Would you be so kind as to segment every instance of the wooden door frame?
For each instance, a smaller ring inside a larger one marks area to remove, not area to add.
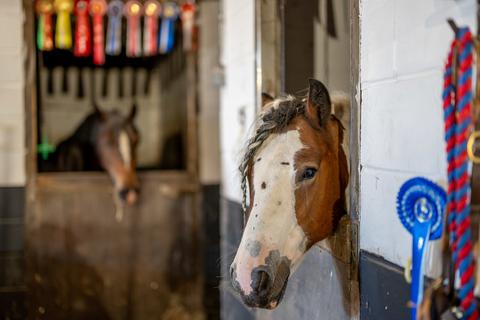
[[[360,8],[360,0],[349,1],[350,41],[350,114],[349,161],[350,170],[349,191],[349,213],[351,226],[350,227],[351,262],[350,269],[352,291],[351,302],[357,304],[352,308],[356,308],[356,316],[359,320],[361,311],[360,304],[360,280],[359,276],[360,258],[360,245],[359,241],[360,225],[360,181],[361,177],[360,170],[360,149],[361,105],[361,91],[359,75],[360,75],[360,22],[359,18]]]
[[[31,208],[30,204],[35,198],[35,189],[45,184],[52,185],[52,183],[65,184],[76,180],[87,180],[92,179],[98,181],[98,179],[107,181],[110,177],[104,172],[76,172],[40,173],[37,169],[37,156],[36,147],[38,139],[37,132],[38,95],[37,76],[37,58],[35,40],[34,2],[30,0],[23,0],[24,24],[23,32],[25,53],[24,69],[25,131],[26,155],[26,165],[27,213]],[[186,57],[186,65],[187,89],[187,129],[186,158],[187,166],[186,170],[150,170],[137,172],[140,179],[157,179],[160,184],[165,186],[165,193],[171,193],[196,192],[200,190],[198,174],[197,105],[197,54],[189,52]]]

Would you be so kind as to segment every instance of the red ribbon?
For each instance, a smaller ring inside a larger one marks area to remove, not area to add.
[[[90,5],[90,15],[92,16],[93,28],[93,63],[96,65],[103,65],[105,62],[104,29],[103,20],[107,10],[107,4],[105,0],[91,0]]]
[[[45,51],[51,50],[54,48],[53,41],[53,23],[52,14],[45,14],[44,17],[44,45],[43,50],[47,50]]]
[[[142,6],[140,2],[135,0],[130,0],[125,5],[125,14],[127,18],[127,42],[126,55],[129,57],[137,57],[141,56],[141,45],[140,22],[140,17],[142,13]]]
[[[158,31],[158,18],[160,14],[161,9],[159,1],[154,0],[150,0],[145,3],[144,8],[144,41],[143,45],[144,55],[151,56],[156,54],[158,49],[158,39],[157,35]]]
[[[48,51],[54,49],[53,34],[53,21],[52,17],[54,8],[53,7],[53,0],[37,0],[36,5],[36,11],[39,18],[37,36],[37,45],[39,50]]]
[[[77,0],[75,5],[76,25],[75,34],[74,55],[78,57],[85,57],[90,56],[91,52],[91,33],[90,29],[88,0]]]
[[[193,37],[195,24],[195,20],[196,4],[188,2],[181,6],[181,14],[183,37],[183,46],[185,51],[193,51]]]

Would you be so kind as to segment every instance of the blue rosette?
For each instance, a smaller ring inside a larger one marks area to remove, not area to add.
[[[430,221],[431,227],[430,239],[435,240],[441,237],[443,229],[443,216],[446,203],[446,193],[441,187],[429,180],[421,177],[416,177],[405,182],[401,187],[397,196],[397,213],[404,227],[412,234],[416,221],[421,222]]]
[[[443,218],[446,202],[446,193],[441,187],[427,179],[420,177],[416,177],[405,182],[400,189],[397,196],[397,213],[400,220],[403,225],[412,235],[412,266],[411,275],[412,281],[410,291],[411,319],[417,320],[417,307],[421,304],[423,297],[423,283],[424,255],[426,246],[429,240],[435,240],[441,237],[443,229]]]

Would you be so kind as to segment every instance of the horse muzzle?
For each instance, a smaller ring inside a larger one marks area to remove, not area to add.
[[[128,205],[132,205],[136,203],[138,199],[139,189],[137,188],[123,188],[118,191],[118,196],[121,201],[128,204]]]
[[[280,261],[275,271],[272,267],[266,265],[258,266],[251,271],[251,289],[250,294],[246,295],[236,279],[236,266],[232,265],[230,272],[232,285],[237,292],[239,292],[245,304],[250,307],[269,309],[273,309],[277,307],[284,295],[290,273],[290,263],[286,258],[285,260]]]

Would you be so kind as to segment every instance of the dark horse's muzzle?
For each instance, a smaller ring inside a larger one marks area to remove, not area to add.
[[[119,199],[123,202],[125,202],[129,204],[130,205],[131,205],[137,202],[139,191],[140,191],[139,188],[123,188],[118,191],[118,193]]]

